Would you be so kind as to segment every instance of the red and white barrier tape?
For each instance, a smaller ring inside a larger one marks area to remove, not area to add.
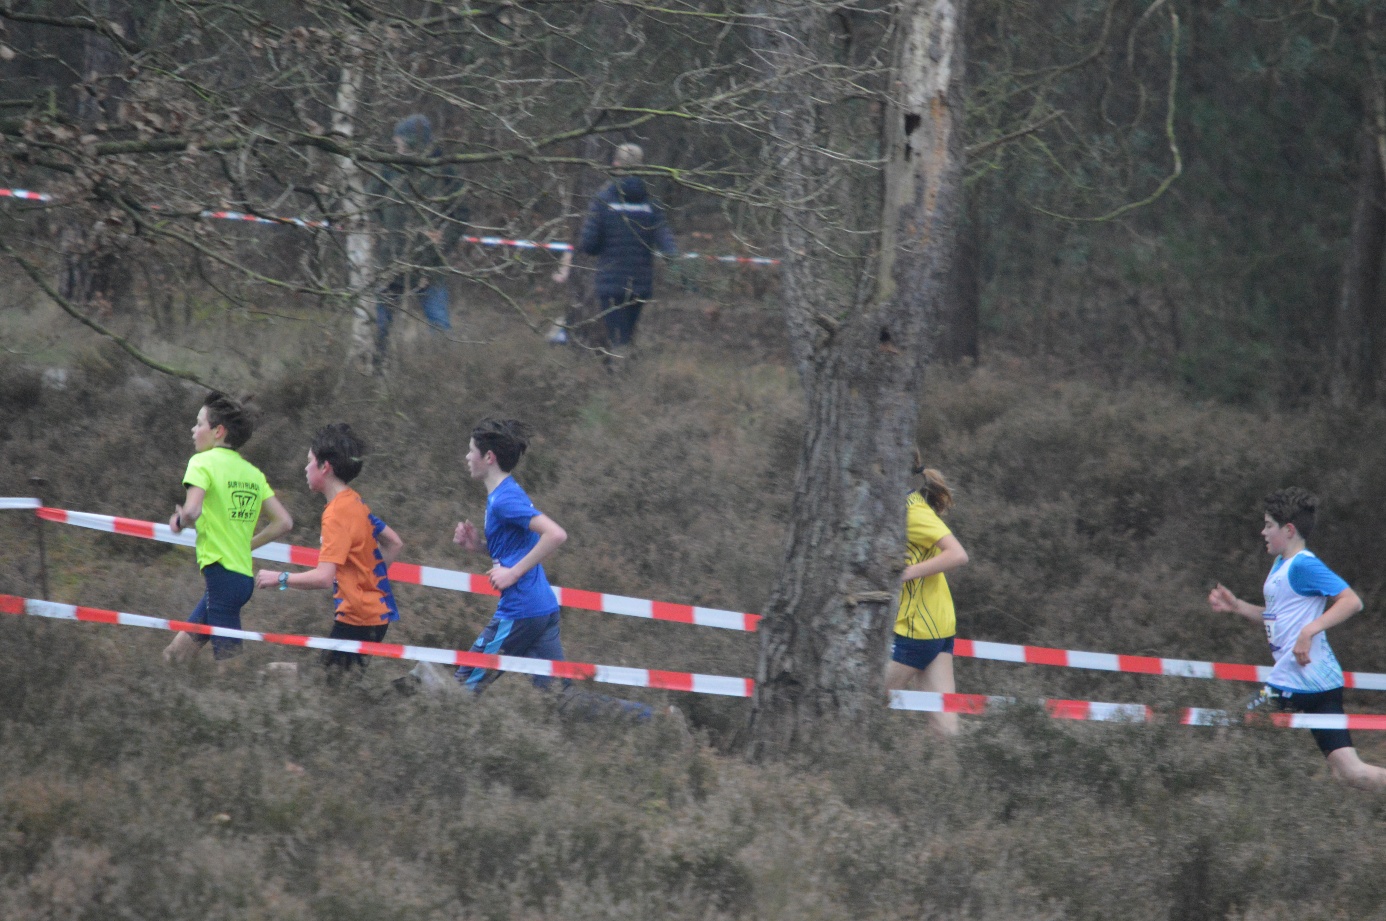
[[[518,239],[510,239],[493,236],[465,236],[461,238],[466,242],[487,246],[500,246],[523,249],[542,249],[560,252],[571,252],[574,248],[572,244],[564,242],[541,242]]]
[[[703,259],[725,263],[731,263],[770,266],[776,266],[781,263],[781,259],[766,257],[753,257],[729,255],[717,256],[689,252],[681,254],[680,258],[687,259]]]
[[[203,218],[239,221],[276,225],[289,225],[307,229],[333,229],[328,221],[311,220],[297,217],[266,217],[243,212],[227,210],[203,210],[198,215]],[[463,236],[463,241],[484,246],[498,246],[521,249],[541,249],[559,252],[571,252],[575,249],[571,243],[557,241],[549,242],[504,238],[496,236]],[[780,265],[779,259],[730,255],[715,256],[689,252],[680,254],[681,259],[704,259],[718,262],[769,266]],[[49,202],[54,200],[52,195],[21,189],[0,188],[0,197]]]
[[[5,197],[23,200],[34,200],[44,202],[52,201],[53,197],[45,193],[35,192],[22,189],[0,188],[0,197]]]
[[[436,648],[220,628],[187,622],[0,594],[0,613],[165,630],[389,658],[504,671],[561,679],[588,680],[611,684],[745,698],[753,695],[753,679],[506,656]],[[1012,697],[926,692],[892,691],[890,702],[891,709],[930,712],[951,712],[973,715],[1017,703]],[[1051,718],[1088,721],[1147,723],[1160,719],[1155,709],[1145,705],[1056,699],[1038,701]],[[1386,714],[1358,714],[1344,715],[1271,713],[1270,724],[1288,728],[1386,730]],[[1179,710],[1179,722],[1184,725],[1230,725],[1234,722],[1226,710]]]
[[[1319,729],[1386,730],[1386,714],[1307,714],[1283,712],[1234,714],[1222,709],[1184,708],[1169,714],[1163,714],[1148,705],[1058,699],[1035,701],[1051,718],[1087,721],[1138,723],[1173,721],[1190,726],[1228,726],[1243,723],[1258,723],[1268,720],[1271,725],[1284,728]],[[890,709],[926,712],[945,712],[974,715],[1017,704],[1016,698],[983,695],[909,691],[891,691]]]
[[[1263,683],[1269,678],[1271,666],[1124,655],[959,639],[955,640],[955,656],[987,660],[1150,675]],[[558,587],[554,588],[555,596],[562,607],[751,632],[757,630],[760,615]],[[191,529],[176,536],[164,525],[131,519],[39,507],[37,499],[0,499],[0,508],[37,508],[39,517],[52,521],[191,547],[195,539]],[[477,594],[498,595],[483,575],[396,562],[390,569],[390,577],[398,582]],[[316,549],[274,542],[254,552],[257,559],[310,567],[317,565]],[[1344,672],[1345,687],[1361,690],[1386,690],[1386,673]],[[7,501],[30,504],[6,506]]]
[[[970,694],[895,690],[890,692],[890,708],[910,711],[955,713],[977,715],[996,708],[1017,704],[1016,698]],[[1146,705],[1109,703],[1057,699],[1038,702],[1051,717],[1059,719],[1126,722],[1131,723],[1152,721],[1155,711]]]
[[[513,672],[564,679],[589,680],[632,687],[645,687],[735,697],[750,697],[754,681],[745,678],[557,661],[433,648],[230,629],[88,607],[57,603],[0,594],[0,613],[109,624],[191,633],[374,656]]]
[[[234,211],[218,210],[204,210],[199,213],[200,217],[205,218],[240,221],[277,225],[289,225],[307,229],[331,229],[331,224],[326,221],[313,221],[295,217],[281,218],[262,217],[257,215]]]
[[[553,588],[559,606],[657,620],[753,632],[760,617],[752,614],[558,587]],[[195,545],[195,533],[188,528],[176,535],[164,524],[42,507],[37,509],[38,516],[45,520],[190,547]],[[485,575],[397,562],[390,567],[389,577],[396,582],[470,593],[499,596]],[[275,542],[256,549],[253,554],[257,559],[308,567],[317,566],[318,549]]]
[[[1122,655],[957,639],[953,655],[987,660],[1139,674],[1265,683],[1273,669],[1269,666]],[[1386,690],[1386,674],[1363,672],[1344,672],[1345,687],[1363,690]]]

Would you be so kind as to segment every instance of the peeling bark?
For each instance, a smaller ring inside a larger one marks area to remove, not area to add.
[[[843,287],[830,274],[842,269],[811,243],[831,232],[821,211],[787,209],[782,230],[787,321],[809,409],[794,494],[785,564],[762,620],[756,691],[747,736],[752,756],[773,757],[792,751],[829,721],[859,719],[883,707],[882,677],[893,606],[904,550],[904,504],[930,335],[948,290],[961,188],[961,0],[902,0],[895,8],[897,52],[891,105],[884,119],[885,172],[877,187],[881,200],[878,248],[860,271],[874,273],[857,301],[833,303]],[[762,7],[776,27],[765,30],[763,48],[769,67],[781,70],[777,154],[787,202],[812,202],[815,183],[827,182],[834,161],[815,152],[815,100],[826,97],[810,76],[787,77],[826,26],[823,4],[768,4]]]

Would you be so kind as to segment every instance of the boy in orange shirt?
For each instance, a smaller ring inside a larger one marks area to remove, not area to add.
[[[347,485],[361,472],[364,449],[347,424],[328,425],[316,434],[309,450],[305,474],[309,488],[328,499],[321,520],[321,549],[316,569],[299,573],[260,569],[255,584],[261,588],[318,590],[334,588],[335,618],[329,638],[382,642],[390,623],[400,617],[387,574],[389,565],[398,557],[403,543],[396,533],[370,512],[358,493]],[[346,670],[355,665],[366,667],[367,657],[353,653],[325,651],[324,666]]]

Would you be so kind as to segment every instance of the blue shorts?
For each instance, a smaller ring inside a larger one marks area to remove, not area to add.
[[[204,595],[187,620],[192,623],[237,630],[241,630],[240,609],[249,601],[254,589],[254,580],[250,576],[228,570],[219,563],[212,563],[202,570],[206,589]],[[199,647],[211,641],[214,659],[221,660],[233,658],[241,653],[243,641],[239,639],[195,634],[188,634]]]
[[[923,672],[941,653],[953,654],[955,637],[950,637],[943,639],[912,639],[895,634],[891,660]]]
[[[551,614],[517,619],[493,618],[471,647],[470,652],[564,661],[560,632],[560,612],[556,610]],[[498,671],[462,666],[455,673],[456,679],[469,689],[479,693],[501,675]],[[547,688],[554,679],[535,675],[531,679],[536,688]]]

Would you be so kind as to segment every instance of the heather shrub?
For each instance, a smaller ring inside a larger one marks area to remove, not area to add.
[[[683,709],[691,728],[580,715],[511,675],[479,699],[400,694],[391,683],[409,666],[379,659],[358,679],[329,685],[309,651],[249,643],[240,674],[218,676],[208,662],[166,671],[159,631],[0,617],[0,913],[5,919],[108,918],[1008,919],[1256,919],[1380,915],[1383,801],[1334,787],[1308,734],[1267,728],[1089,724],[1051,720],[1028,701],[1046,696],[1239,710],[1252,685],[958,660],[960,690],[1017,697],[1017,705],[969,719],[954,745],[935,744],[918,714],[883,711],[850,727],[826,726],[799,757],[783,764],[748,765],[732,749],[748,706],[741,700],[609,687],[597,690]],[[540,432],[516,476],[571,535],[548,569],[554,584],[755,612],[776,576],[803,412],[795,378],[768,332],[745,338],[692,302],[650,311],[642,356],[613,378],[589,357],[550,346],[479,308],[466,329],[487,345],[421,339],[384,380],[345,375],[313,344],[264,359],[252,388],[266,413],[247,449],[297,520],[291,542],[314,546],[321,503],[301,482],[308,437],[324,422],[349,421],[371,448],[356,489],[405,538],[405,561],[479,572],[487,566],[450,543],[455,522],[481,516],[485,496],[461,463],[472,422],[490,412],[521,415]],[[1253,598],[1264,575],[1259,499],[1273,488],[1299,482],[1325,498],[1315,549],[1364,593],[1368,610],[1333,633],[1347,669],[1386,671],[1372,514],[1385,497],[1370,450],[1386,436],[1386,413],[1258,412],[1189,403],[1170,390],[1050,379],[1020,363],[932,373],[920,409],[922,448],[959,488],[951,524],[973,559],[952,581],[963,637],[1124,653],[1261,663],[1265,644],[1256,628],[1205,609],[1214,578]],[[16,363],[0,367],[0,495],[27,495],[30,474],[47,476],[52,503],[67,508],[165,521],[179,495],[200,389],[147,375],[98,351],[76,364],[65,390]],[[160,616],[185,617],[202,590],[188,550],[49,524],[44,527],[55,599]],[[563,619],[571,660],[753,675],[755,636],[571,610]],[[401,585],[392,642],[465,648],[490,615],[490,599]],[[260,592],[244,610],[247,628],[323,635],[332,615],[327,593]],[[0,592],[36,594],[37,556],[26,512],[1,512],[11,524],[0,544]],[[298,661],[302,678],[284,682],[262,671],[270,661]],[[1386,760],[1380,740],[1358,734],[1365,757]],[[1378,695],[1355,691],[1350,707],[1379,710]]]

